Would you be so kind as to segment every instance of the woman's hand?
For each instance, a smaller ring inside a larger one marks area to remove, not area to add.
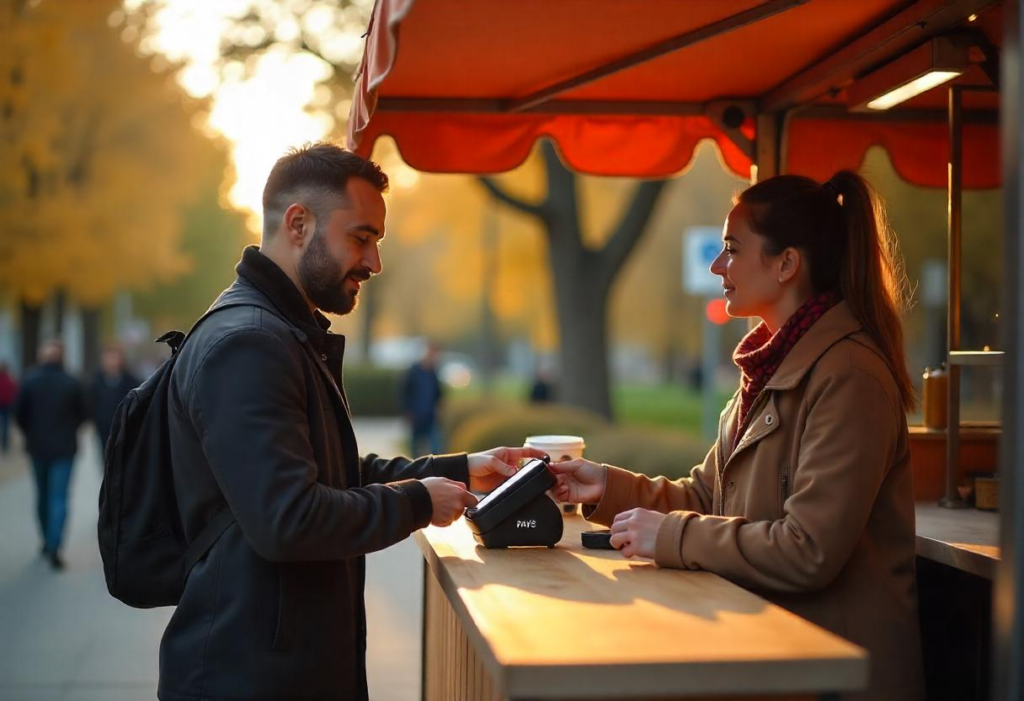
[[[654,559],[658,531],[665,517],[665,514],[641,508],[636,508],[631,510],[619,513],[614,519],[611,529],[610,543],[626,557],[631,558],[635,556]]]
[[[551,492],[557,500],[570,503],[597,504],[603,496],[605,488],[606,471],[603,466],[584,459],[551,463],[550,468],[556,475],[558,482]]]
[[[496,488],[509,477],[516,473],[519,461],[526,458],[541,458],[546,455],[543,451],[532,448],[518,448],[500,447],[486,451],[468,455],[468,460],[470,480],[469,488],[476,492],[489,492]]]

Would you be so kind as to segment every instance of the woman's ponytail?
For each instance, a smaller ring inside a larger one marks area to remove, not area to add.
[[[897,240],[889,225],[882,202],[864,178],[850,171],[839,171],[826,184],[838,194],[846,237],[845,253],[839,274],[840,291],[852,312],[882,351],[896,379],[904,409],[910,411],[916,404],[913,387],[906,367],[901,316],[909,307],[909,286]]]

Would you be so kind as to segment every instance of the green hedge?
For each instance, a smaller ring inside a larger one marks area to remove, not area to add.
[[[521,446],[527,436],[541,434],[564,434],[582,436],[586,442],[590,436],[607,426],[602,417],[594,413],[572,407],[550,404],[537,405],[523,405],[485,409],[464,420],[451,435],[450,446],[452,450],[472,452],[499,446]]]
[[[689,434],[653,428],[623,427],[608,424],[599,415],[572,407],[551,404],[506,406],[474,402],[466,405],[456,429],[451,434],[451,450],[473,452],[503,445],[517,446],[522,444],[526,436],[538,434],[565,434],[582,436],[586,443],[585,456],[593,461],[611,464],[653,476],[660,475],[675,478],[688,475],[693,466],[702,461],[710,446],[698,437]],[[470,407],[476,412],[467,416]]]
[[[450,438],[457,435],[465,422],[480,416],[496,412],[506,412],[522,406],[503,399],[493,399],[458,397],[446,397],[441,405],[440,419],[443,435]]]
[[[663,475],[672,479],[687,476],[694,465],[702,462],[710,446],[698,437],[677,432],[655,429],[609,427],[596,433],[587,440],[586,457],[592,461],[610,464],[652,476]]]
[[[400,370],[363,365],[358,365],[345,368],[344,375],[345,390],[354,417],[393,417],[401,415],[400,396],[400,386],[404,372]]]

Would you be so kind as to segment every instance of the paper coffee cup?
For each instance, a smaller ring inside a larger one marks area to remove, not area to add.
[[[552,462],[559,462],[583,458],[585,443],[583,437],[564,435],[538,435],[527,437],[523,446],[540,450],[549,455]],[[575,513],[578,505],[559,502],[564,513]]]

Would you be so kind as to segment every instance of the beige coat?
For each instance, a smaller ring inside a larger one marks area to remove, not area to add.
[[[657,535],[656,560],[659,566],[712,571],[869,650],[871,671],[870,693],[859,698],[910,701],[924,697],[915,581],[915,525],[907,425],[894,379],[878,350],[843,302],[826,313],[793,348],[751,408],[749,427],[733,451],[738,395],[722,412],[718,439],[703,463],[682,479],[650,478],[608,466],[605,496],[587,517],[608,525],[617,513],[639,506],[668,514]]]

